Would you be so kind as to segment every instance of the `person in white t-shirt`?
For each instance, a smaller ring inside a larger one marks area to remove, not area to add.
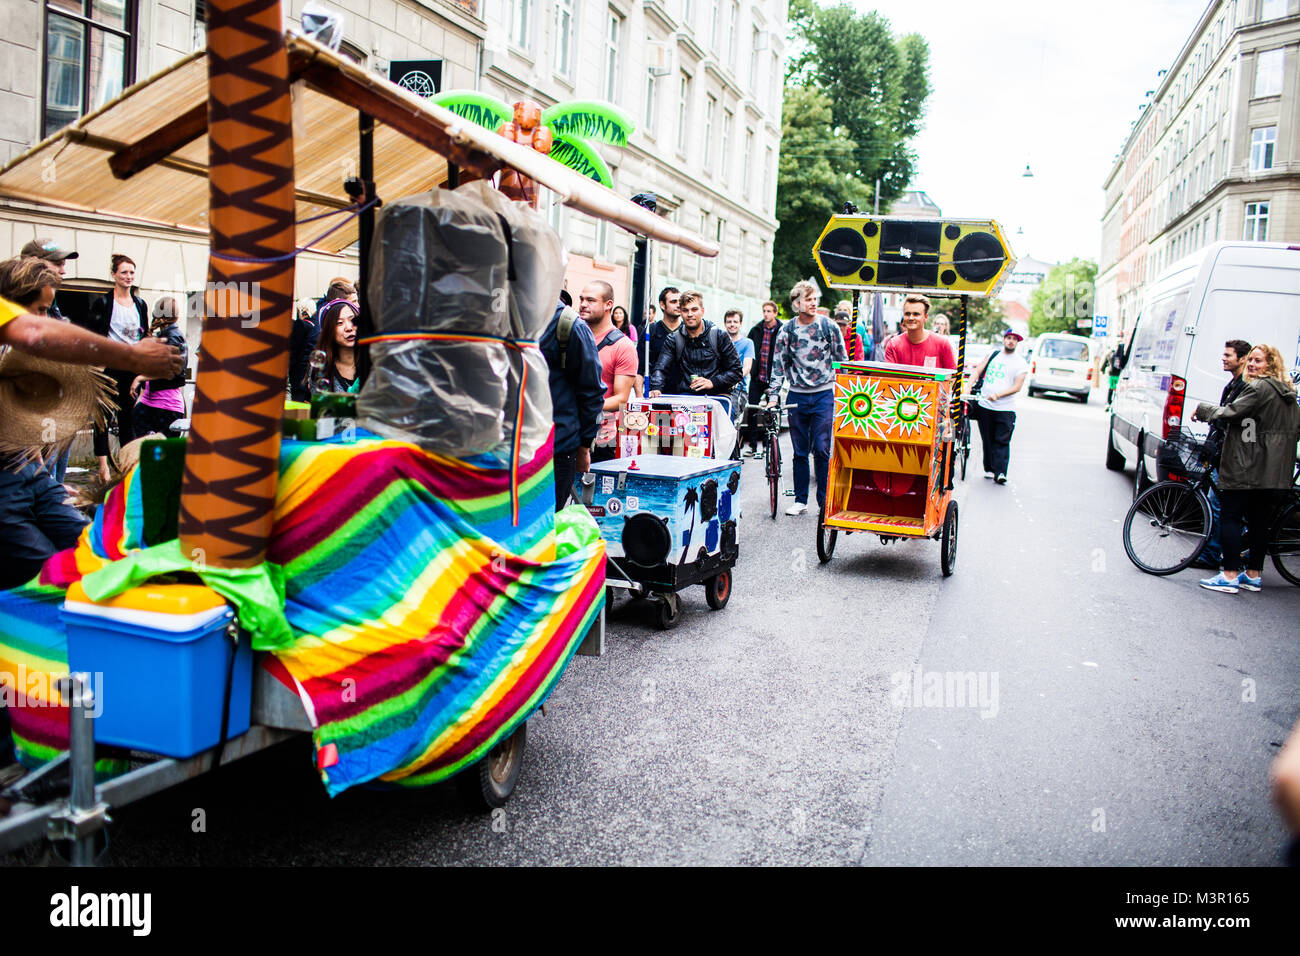
[[[1003,349],[990,355],[975,373],[977,380],[982,372],[984,377],[979,399],[978,421],[982,444],[985,478],[994,478],[997,484],[1005,484],[1009,467],[1009,446],[1015,426],[1015,397],[1022,388],[1028,373],[1028,364],[1017,352],[1017,347],[1023,337],[1012,329],[1007,329],[1003,336]]]

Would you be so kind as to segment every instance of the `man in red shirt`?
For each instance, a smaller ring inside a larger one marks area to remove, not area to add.
[[[636,349],[630,338],[614,327],[611,316],[614,306],[614,291],[606,281],[594,280],[583,287],[578,297],[578,312],[591,329],[597,345],[606,397],[603,407],[605,418],[592,455],[592,461],[610,460],[618,456],[616,427],[619,414],[630,395],[638,370],[638,359]]]
[[[907,296],[904,302],[900,333],[886,344],[885,359],[887,363],[956,370],[956,358],[951,344],[946,337],[928,332],[925,328],[931,302],[926,296],[914,293]]]

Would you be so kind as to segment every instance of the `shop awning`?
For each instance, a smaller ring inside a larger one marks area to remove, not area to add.
[[[357,173],[359,149],[359,110],[374,116],[374,176],[379,196],[388,200],[426,191],[448,182],[448,161],[482,176],[511,167],[556,192],[568,207],[705,256],[717,255],[717,245],[652,213],[545,156],[462,119],[308,39],[291,33],[285,34],[294,91],[297,217],[300,221],[350,206],[342,180]],[[202,50],[126,90],[121,96],[32,148],[0,170],[0,196],[114,218],[140,220],[204,234],[208,231],[207,59]],[[318,251],[337,252],[357,241],[356,219],[314,244]],[[317,237],[343,216],[300,225],[298,239],[301,244]]]

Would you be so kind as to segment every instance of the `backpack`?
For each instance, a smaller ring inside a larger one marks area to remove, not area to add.
[[[625,333],[614,327],[597,345],[598,352],[624,338],[628,338]]]
[[[574,324],[579,318],[578,313],[569,306],[565,306],[561,311],[557,324],[556,333],[559,346],[561,369],[565,369],[567,364],[567,348]]]
[[[829,318],[819,315],[813,324],[817,329],[822,339],[833,355],[833,335],[839,335],[842,342],[844,337],[837,327],[833,326]],[[793,343],[794,337],[794,327],[798,321],[797,316],[785,322],[784,327],[788,343]]]

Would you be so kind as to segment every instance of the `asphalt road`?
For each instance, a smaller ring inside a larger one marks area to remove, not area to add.
[[[1087,408],[1061,398],[1022,399],[1007,487],[981,479],[976,450],[970,479],[957,490],[961,519],[956,575],[942,579],[936,542],[883,545],[867,535],[841,536],[833,563],[819,567],[813,546],[815,516],[768,518],[761,463],[745,464],[741,555],[730,606],[710,612],[699,587],[686,594],[684,620],[670,633],[656,630],[649,605],[619,602],[604,657],[575,659],[545,708],[532,719],[520,788],[506,808],[491,815],[467,814],[450,786],[412,793],[354,791],[330,802],[315,780],[308,749],[299,740],[116,813],[111,855],[117,864],[1271,864],[1285,838],[1265,795],[1267,766],[1300,710],[1300,663],[1296,624],[1300,592],[1268,574],[1263,593],[1226,595],[1201,590],[1192,570],[1170,578],[1144,576],[1127,561],[1119,535],[1132,477],[1103,468],[1106,419],[1098,395]]]

